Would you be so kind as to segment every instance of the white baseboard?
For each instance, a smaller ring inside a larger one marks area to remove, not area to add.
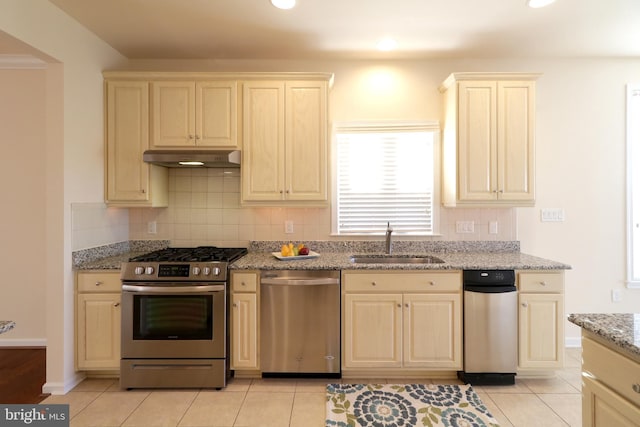
[[[44,394],[59,395],[63,395],[70,391],[74,388],[81,382],[85,379],[85,375],[77,373],[75,373],[73,378],[70,379],[64,383],[56,382],[58,383],[50,382],[46,382],[43,386],[42,390]]]
[[[568,348],[580,348],[581,346],[581,338],[579,337],[565,337],[565,347]]]
[[[47,342],[46,338],[39,338],[34,339],[0,339],[0,347],[47,347]]]

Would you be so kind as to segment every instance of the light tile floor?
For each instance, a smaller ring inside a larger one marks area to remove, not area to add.
[[[98,426],[152,427],[156,426],[203,427],[225,426],[260,427],[282,426],[287,427],[323,427],[325,418],[325,384],[337,380],[265,379],[248,380],[234,379],[224,390],[146,390],[120,391],[117,380],[107,379],[87,379],[64,396],[51,396],[41,403],[66,403],[70,405],[71,427]],[[502,427],[553,426],[581,427],[581,402],[580,349],[566,349],[565,368],[552,379],[516,379],[516,386],[478,386],[474,387],[481,398]],[[369,382],[398,382],[393,380],[377,380]],[[344,379],[344,383],[357,381]],[[443,383],[434,379],[433,383]]]

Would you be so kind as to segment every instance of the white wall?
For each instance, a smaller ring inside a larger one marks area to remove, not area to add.
[[[3,273],[3,279],[0,285],[0,316],[4,320],[14,320],[19,327],[0,338],[15,345],[42,346],[46,342],[44,281],[46,277],[43,268],[22,268],[16,271],[13,266],[23,266],[25,258],[46,259],[46,247],[42,244],[46,225],[45,209],[46,189],[45,185],[46,111],[44,100],[46,95],[46,70],[0,70],[0,138],[2,150],[2,158],[0,170],[0,199],[4,202],[1,211],[0,232],[3,242],[0,246],[0,269]]]
[[[568,263],[574,268],[566,273],[566,312],[637,312],[640,307],[640,290],[625,289],[625,84],[640,81],[640,59],[530,59],[524,58],[502,59],[470,59],[460,60],[317,62],[268,61],[130,61],[131,69],[238,71],[314,71],[335,73],[335,83],[330,96],[330,117],[332,122],[372,119],[430,120],[441,118],[441,98],[437,87],[451,72],[474,71],[514,71],[543,73],[537,84],[537,202],[535,208],[516,208],[516,236],[523,252]],[[541,223],[540,208],[563,208],[567,219],[561,223]],[[455,210],[443,217],[458,216],[482,222],[487,213],[483,210]],[[567,322],[566,336],[569,343],[578,344],[579,330]],[[611,289],[621,289],[622,302],[611,303]],[[143,232],[140,219],[134,229]]]
[[[102,71],[107,68],[121,66],[125,58],[45,0],[3,0],[0,4],[0,30],[43,53],[43,58],[52,58],[60,63],[51,63],[46,70],[44,104],[45,114],[44,172],[42,181],[34,185],[36,189],[44,187],[45,198],[40,206],[46,217],[38,224],[19,223],[14,225],[15,233],[28,232],[31,227],[43,227],[43,236],[37,244],[44,245],[46,254],[42,261],[44,280],[37,289],[29,291],[20,289],[20,280],[3,279],[3,294],[10,291],[17,299],[35,294],[46,295],[44,324],[38,325],[38,330],[46,330],[47,350],[47,381],[44,387],[45,392],[60,393],[69,390],[79,379],[74,371],[73,274],[71,266],[71,203],[99,201],[103,200],[103,114]],[[39,338],[18,324],[10,339],[26,339]],[[32,269],[33,259],[24,257],[11,267],[17,272]],[[13,180],[17,190],[27,192],[34,189],[15,176]],[[6,247],[12,243],[4,240],[0,245]],[[0,223],[6,219],[0,210]]]

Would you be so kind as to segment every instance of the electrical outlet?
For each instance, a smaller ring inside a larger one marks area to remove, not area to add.
[[[474,233],[474,221],[457,221],[456,224],[456,233]]]
[[[614,289],[613,291],[612,289],[611,296],[612,302],[616,303],[621,302],[621,291],[618,289]]]
[[[498,234],[498,221],[490,221],[489,224],[489,234]]]
[[[284,224],[286,234],[293,234],[294,232],[294,222],[290,220],[286,220]]]
[[[157,225],[156,221],[149,221],[147,224],[147,233],[150,234],[157,234]]]

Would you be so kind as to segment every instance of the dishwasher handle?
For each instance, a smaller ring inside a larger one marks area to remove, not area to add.
[[[261,284],[270,285],[294,285],[298,286],[311,285],[338,285],[340,282],[338,278],[328,278],[330,277],[323,278],[285,278],[276,277],[272,278],[261,278]]]
[[[516,286],[512,285],[464,285],[464,291],[479,293],[501,293],[516,292]]]

